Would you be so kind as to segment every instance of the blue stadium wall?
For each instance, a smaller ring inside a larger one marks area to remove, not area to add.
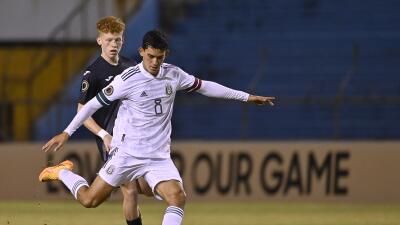
[[[241,1],[237,0],[208,0],[187,9],[185,17],[176,23],[169,35],[171,48],[171,52],[166,61],[179,66],[191,74],[205,80],[212,80],[236,89],[247,90],[261,95],[276,96],[278,99],[276,107],[262,107],[233,102],[226,102],[207,98],[197,94],[179,93],[175,105],[173,121],[173,137],[180,139],[363,139],[400,139],[400,103],[398,99],[400,95],[400,23],[400,2],[395,0],[379,1],[368,0],[350,1],[307,0],[301,1],[279,0],[270,1],[262,0]],[[59,129],[63,129],[75,112],[76,104],[65,107]],[[44,123],[48,118],[37,123],[37,139],[47,138],[50,134],[41,132],[43,128],[56,122]],[[74,88],[68,91],[69,100],[75,98],[79,87],[78,79]],[[134,32],[127,32],[127,40],[140,40]],[[136,49],[127,41],[125,48]]]

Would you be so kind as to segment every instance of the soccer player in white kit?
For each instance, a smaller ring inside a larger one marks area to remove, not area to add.
[[[77,200],[84,206],[89,208],[98,206],[108,197],[114,188],[140,177],[144,177],[153,191],[156,198],[164,200],[168,205],[163,218],[162,225],[178,225],[182,222],[186,197],[179,173],[170,157],[171,131],[171,119],[176,91],[184,90],[188,92],[197,91],[205,96],[237,100],[262,105],[266,104],[273,105],[274,97],[257,96],[228,88],[214,82],[201,80],[187,73],[178,67],[164,62],[168,51],[168,42],[164,34],[156,30],[151,30],[144,35],[142,46],[139,51],[143,61],[138,65],[125,70],[91,100],[84,105],[64,131],[53,138],[42,147],[44,151],[60,149],[77,128],[98,109],[118,99],[122,101],[115,123],[111,145],[112,150],[110,159],[104,164],[94,182],[89,186],[85,179],[72,172],[73,164],[67,160],[55,166],[44,169],[39,176],[40,181],[60,180],[66,185]]]

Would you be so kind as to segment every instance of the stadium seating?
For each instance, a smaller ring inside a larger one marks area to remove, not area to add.
[[[379,138],[398,138],[400,133],[393,128],[398,126],[400,121],[395,115],[400,115],[400,106],[389,103],[374,104],[365,102],[333,104],[336,96],[359,97],[377,97],[400,96],[400,70],[396,62],[400,57],[398,37],[399,24],[394,22],[400,19],[398,12],[400,3],[395,1],[380,3],[371,0],[350,2],[309,0],[305,1],[235,1],[224,0],[220,1],[204,1],[199,5],[190,9],[186,18],[177,24],[171,38],[172,51],[169,61],[180,65],[200,78],[214,80],[234,88],[246,90],[253,76],[262,73],[253,92],[260,94],[278,96],[278,105],[273,108],[259,108],[249,105],[247,111],[235,103],[213,106],[216,102],[206,101],[199,105],[185,104],[175,108],[175,136],[185,138],[204,138],[309,139],[319,139],[342,138],[348,139]],[[346,76],[350,77],[348,84],[339,92]],[[210,126],[203,129],[192,129],[205,124]],[[314,103],[321,99],[326,103]],[[243,123],[242,118],[247,116],[247,120]]]
[[[260,0],[241,1],[237,0],[205,0],[187,9],[185,17],[176,23],[170,35],[171,54],[166,61],[178,65],[190,73],[202,79],[215,81],[236,89],[247,90],[261,95],[278,96],[277,104],[274,108],[256,106],[210,99],[194,94],[190,96],[178,94],[173,120],[173,137],[187,139],[328,139],[336,138],[349,139],[360,139],[375,138],[384,139],[400,137],[399,124],[400,106],[386,99],[400,95],[400,70],[398,64],[400,56],[400,24],[395,21],[400,21],[400,2],[393,0],[381,2],[372,0],[356,1],[335,1],[307,0],[301,1],[279,0],[270,1]],[[376,101],[365,100],[376,97]]]

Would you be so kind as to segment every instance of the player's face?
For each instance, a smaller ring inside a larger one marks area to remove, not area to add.
[[[162,50],[150,47],[149,47],[145,49],[141,48],[140,47],[139,52],[143,59],[143,65],[145,70],[151,74],[156,76],[160,70],[160,66],[161,66],[165,59],[167,54],[167,50]]]
[[[101,46],[102,51],[102,55],[106,60],[110,60],[115,61],[115,59],[117,59],[123,43],[123,34],[121,33],[100,33],[99,37],[97,39],[98,44]]]

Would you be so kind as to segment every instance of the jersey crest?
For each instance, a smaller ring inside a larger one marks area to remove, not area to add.
[[[89,86],[89,84],[87,80],[83,80],[81,86],[81,92],[84,92],[88,90]]]
[[[111,85],[107,87],[104,92],[106,94],[104,95],[111,96],[113,93],[114,89],[112,85]]]
[[[171,95],[173,92],[173,91],[172,87],[170,83],[167,83],[165,88],[166,92],[167,95]]]

